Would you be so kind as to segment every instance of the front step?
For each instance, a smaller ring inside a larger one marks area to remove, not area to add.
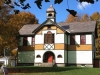
[[[53,67],[54,65],[54,63],[43,63],[39,66],[42,67]]]

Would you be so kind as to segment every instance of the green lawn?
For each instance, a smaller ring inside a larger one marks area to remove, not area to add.
[[[100,68],[86,68],[72,67],[24,67],[25,68],[33,70],[32,71],[32,73],[11,73],[7,75],[100,75]],[[21,68],[22,68],[22,67],[18,67]]]

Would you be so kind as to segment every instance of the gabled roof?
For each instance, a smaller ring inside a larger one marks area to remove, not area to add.
[[[54,25],[58,27],[64,31],[65,33],[65,30],[55,22],[54,22],[50,19],[48,19],[45,21],[38,27],[32,32],[35,33],[41,28],[41,27],[50,25]]]
[[[49,18],[40,25],[49,25],[56,24],[56,22],[54,22],[50,19]]]
[[[25,25],[19,30],[19,34],[22,35],[32,35],[32,33],[36,28],[40,26],[40,24],[27,24],[29,25]]]
[[[47,19],[47,20],[40,25],[41,24],[31,24],[25,25],[19,30],[19,34],[22,35],[32,35],[42,27],[42,26],[47,25],[55,25],[60,28],[64,31],[68,32],[69,33],[79,33],[90,32],[94,32],[96,27],[96,21],[80,22],[79,22],[65,23],[67,22],[56,23],[49,19]]]
[[[94,32],[96,27],[96,21],[89,21],[85,22],[77,22],[67,23],[65,22],[57,23],[67,31],[69,31],[69,33],[76,33],[89,32]]]

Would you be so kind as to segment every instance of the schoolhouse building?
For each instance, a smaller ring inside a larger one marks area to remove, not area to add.
[[[35,66],[41,66],[49,64],[49,66],[51,62],[52,66],[56,65],[57,66],[62,66],[73,65],[82,66],[93,67],[95,55],[95,47],[96,29],[96,21],[80,22],[76,22],[68,23],[64,22],[58,23],[56,21],[56,14],[57,14],[55,10],[51,4],[50,7],[47,9],[46,14],[47,19],[41,24],[32,24],[24,25],[19,31],[20,38],[20,42],[18,48],[18,57],[17,64],[22,65],[28,65],[32,64]]]

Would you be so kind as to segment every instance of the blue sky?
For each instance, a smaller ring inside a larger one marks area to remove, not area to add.
[[[42,9],[39,9],[35,3],[34,4],[34,0],[25,0],[30,3],[31,8],[26,10],[27,11],[28,11],[35,15],[37,19],[38,19],[40,24],[44,22],[46,19],[46,12],[47,8],[51,5],[49,4],[53,4],[53,6],[55,9],[57,13],[56,16],[56,22],[62,22],[63,21],[64,22],[67,18],[69,13],[65,10],[68,9],[68,6],[69,6],[69,9],[74,10],[76,10],[79,14],[83,14],[87,13],[89,16],[95,12],[98,11],[100,14],[100,0],[99,1],[94,3],[95,4],[89,4],[85,2],[82,3],[82,7],[80,4],[81,3],[79,3],[75,0],[68,0],[68,5],[67,4],[67,0],[62,0],[64,1],[60,4],[54,4],[54,0],[49,0],[52,2],[47,3],[43,2],[42,5]]]

